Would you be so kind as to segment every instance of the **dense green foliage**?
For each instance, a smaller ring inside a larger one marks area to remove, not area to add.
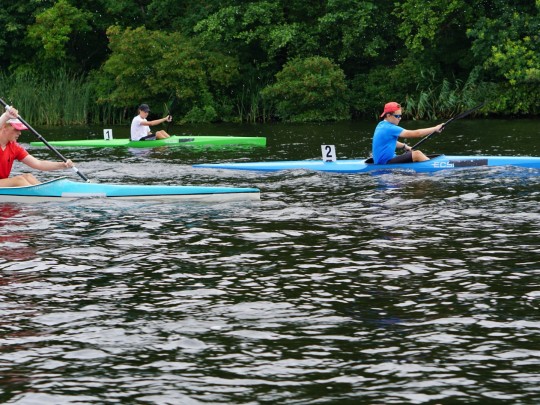
[[[276,83],[265,88],[262,93],[270,102],[276,106],[276,115],[284,120],[294,122],[333,120],[341,120],[349,118],[347,98],[347,87],[343,71],[328,59],[319,57],[295,59],[287,63],[281,72],[276,75]]]
[[[478,0],[403,0],[399,1],[351,0],[260,0],[140,0],[135,2],[124,0],[21,0],[0,7],[0,88],[3,97],[45,123],[117,122],[130,119],[139,103],[148,102],[156,113],[172,111],[178,121],[317,121],[340,120],[363,116],[376,117],[385,101],[396,100],[405,105],[405,114],[413,118],[442,118],[488,99],[481,113],[499,115],[540,115],[540,0]]]
[[[100,82],[100,88],[104,89],[100,100],[119,106],[126,105],[136,106],[141,100],[157,106],[164,101],[176,98],[180,107],[175,113],[180,113],[188,121],[205,121],[217,119],[219,110],[221,118],[231,116],[232,106],[228,105],[223,95],[231,91],[239,77],[237,60],[225,54],[203,48],[196,39],[189,39],[177,32],[150,31],[143,27],[122,29],[114,25],[107,32],[110,40],[109,44],[112,54],[104,64],[102,71],[97,77]]]

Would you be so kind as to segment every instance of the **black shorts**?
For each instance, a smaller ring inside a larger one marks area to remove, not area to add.
[[[139,139],[139,141],[154,140],[156,140],[156,135],[151,133],[151,134],[148,135]]]
[[[391,159],[386,163],[388,164],[405,163],[409,163],[413,162],[412,151],[408,151]]]

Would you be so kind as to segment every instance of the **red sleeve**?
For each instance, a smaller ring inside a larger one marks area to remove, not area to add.
[[[21,161],[29,155],[29,154],[22,146],[17,143],[14,143],[14,153],[15,151],[14,158],[17,159],[19,161]]]
[[[14,161],[17,160],[21,161],[29,155],[29,154],[23,147],[18,144],[14,142],[9,142],[4,152],[0,151],[0,179],[8,178],[11,172]]]

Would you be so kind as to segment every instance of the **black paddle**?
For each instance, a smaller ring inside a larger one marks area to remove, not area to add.
[[[52,151],[63,161],[67,163],[67,159],[55,148],[47,142],[45,138],[41,135],[29,124],[19,115],[18,118],[32,133]],[[74,172],[75,172],[86,182],[90,182],[90,180],[74,166],[72,168]],[[0,97],[0,103],[6,108],[10,107]]]
[[[175,94],[174,97],[170,107],[168,110],[168,115],[170,116],[172,112],[174,107],[175,107],[177,100],[177,98]],[[169,128],[172,122],[172,120],[168,122],[166,128],[166,132],[169,133]]]
[[[475,107],[460,114],[454,117],[453,117],[444,123],[443,124],[441,129],[448,125],[449,124],[453,121],[463,118],[468,115],[485,105],[485,101]],[[435,131],[428,135],[411,147],[411,151],[415,149],[421,144],[432,136],[438,132]]]

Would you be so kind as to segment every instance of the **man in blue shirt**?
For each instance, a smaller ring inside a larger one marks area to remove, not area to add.
[[[434,132],[442,132],[443,123],[433,127],[413,130],[407,130],[399,126],[402,115],[401,106],[396,102],[390,102],[384,105],[384,110],[380,117],[384,119],[377,125],[374,133],[372,147],[372,152],[374,164],[400,163],[419,162],[428,160],[430,159],[419,150],[412,150],[412,148],[404,143],[398,141],[398,138],[416,138],[426,136]],[[399,148],[406,152],[400,155],[396,155],[395,150]]]

